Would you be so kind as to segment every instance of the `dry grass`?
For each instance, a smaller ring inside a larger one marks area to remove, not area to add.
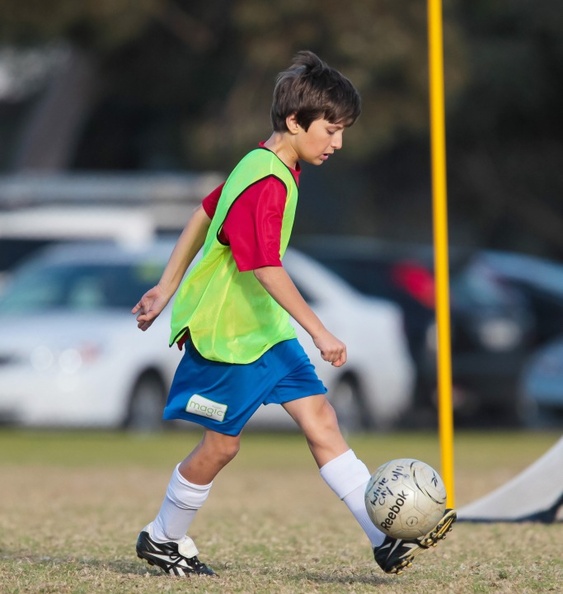
[[[376,568],[365,538],[346,510],[322,482],[300,437],[292,435],[246,435],[240,456],[217,478],[210,499],[193,524],[193,535],[204,558],[221,575],[218,579],[198,578],[187,580],[167,577],[135,558],[134,543],[139,529],[155,515],[173,465],[196,442],[196,435],[179,433],[143,439],[103,433],[29,433],[0,431],[0,464],[2,511],[0,518],[0,592],[41,594],[190,592],[229,593],[291,593],[432,592],[505,592],[509,593],[560,592],[563,581],[563,532],[561,524],[545,525],[526,524],[458,525],[441,546],[420,557],[412,568],[400,576],[387,576]],[[456,478],[457,504],[463,505],[506,481],[546,451],[560,436],[553,434],[460,434],[456,438]],[[353,438],[352,445],[371,469],[393,456],[416,456],[440,467],[436,436],[414,433]]]

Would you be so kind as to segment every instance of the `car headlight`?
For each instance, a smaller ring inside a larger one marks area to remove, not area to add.
[[[520,343],[522,339],[522,333],[520,328],[517,323],[512,320],[506,319],[495,319],[482,322],[478,327],[477,331],[479,339],[485,347],[490,350],[497,351],[508,350],[517,347]]]
[[[44,345],[40,345],[32,349],[30,353],[30,361],[35,370],[40,371],[45,371],[49,369],[55,362],[55,353],[48,347]]]
[[[65,374],[73,374],[79,371],[82,366],[95,362],[102,353],[102,349],[100,345],[90,342],[85,342],[76,346],[58,349],[51,348],[45,345],[40,345],[32,349],[30,355],[30,364],[38,371],[46,371],[50,369],[55,368]]]

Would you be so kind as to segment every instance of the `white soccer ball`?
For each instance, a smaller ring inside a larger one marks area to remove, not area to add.
[[[423,536],[433,529],[443,516],[446,506],[446,492],[444,484],[440,476],[431,466],[417,459],[403,458],[390,461],[379,467],[370,478],[365,491],[365,503],[368,514],[375,525],[383,532],[394,538],[409,540]]]

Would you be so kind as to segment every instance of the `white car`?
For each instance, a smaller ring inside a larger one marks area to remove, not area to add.
[[[112,243],[65,244],[53,246],[16,270],[0,301],[0,421],[27,426],[130,428],[140,430],[152,430],[161,426],[161,414],[167,391],[182,353],[176,347],[168,348],[169,310],[164,312],[146,333],[139,331],[130,310],[144,292],[157,282],[172,250],[173,242],[161,240],[142,247],[122,246]],[[395,425],[411,405],[413,366],[408,354],[400,310],[390,303],[360,296],[341,280],[312,260],[289,249],[283,264],[309,303],[330,330],[348,345],[348,364],[338,369],[323,361],[309,336],[297,325],[298,335],[327,388],[345,429],[384,428]],[[250,422],[249,427],[289,428],[294,424],[280,406],[267,406],[260,409]]]

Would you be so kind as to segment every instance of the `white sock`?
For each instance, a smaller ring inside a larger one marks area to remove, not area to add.
[[[158,542],[179,541],[185,536],[196,514],[207,498],[212,484],[202,485],[193,484],[188,481],[179,473],[179,464],[173,472],[163,501],[159,512],[156,518],[149,526],[149,535]]]
[[[367,483],[370,478],[370,474],[365,464],[357,458],[351,449],[330,461],[320,468],[320,474],[327,484],[348,507],[370,540],[372,547],[376,547],[382,544],[385,536],[373,523],[367,513],[364,500],[364,494]]]

